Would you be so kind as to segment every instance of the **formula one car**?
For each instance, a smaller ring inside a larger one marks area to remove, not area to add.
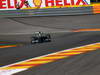
[[[51,35],[46,33],[40,32],[35,32],[32,37],[31,40],[31,44],[40,43],[47,42],[51,42]]]

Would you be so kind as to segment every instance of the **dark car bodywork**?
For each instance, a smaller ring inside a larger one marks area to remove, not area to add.
[[[51,35],[46,33],[37,33],[33,34],[33,35],[31,39],[31,44],[40,43],[47,42],[51,42]]]

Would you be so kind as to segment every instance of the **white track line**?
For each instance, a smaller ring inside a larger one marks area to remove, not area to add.
[[[36,59],[50,55],[59,53],[65,51],[65,50],[70,51],[70,50],[82,47],[86,46],[90,45],[88,46],[93,45],[97,43],[92,43],[94,44],[90,44],[86,45],[73,48],[67,49],[53,53],[52,53],[45,55],[37,57],[36,57],[29,59],[19,62],[12,64],[1,67],[0,68],[8,67],[13,65],[20,64],[20,63],[28,61],[32,59]],[[4,70],[2,71],[1,69],[0,74],[1,75],[10,75],[23,71],[27,70],[29,68],[25,69],[20,69],[8,70]],[[98,43],[100,43],[99,41]]]

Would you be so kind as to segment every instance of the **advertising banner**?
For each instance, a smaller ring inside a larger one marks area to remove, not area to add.
[[[22,9],[29,8],[33,9],[38,8],[44,8],[57,7],[62,7],[66,6],[67,8],[67,6],[78,5],[89,5],[90,4],[90,0],[0,0],[0,10],[13,10]]]

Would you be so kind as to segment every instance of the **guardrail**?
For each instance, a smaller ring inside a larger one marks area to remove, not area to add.
[[[65,8],[67,7],[63,8],[55,8],[41,9],[28,9],[16,10],[12,10],[2,11],[4,10],[0,11],[0,17],[18,17],[33,16],[47,16],[62,15],[73,15],[88,14],[95,14],[100,13],[100,4],[94,4],[89,6],[75,7],[71,7]]]

